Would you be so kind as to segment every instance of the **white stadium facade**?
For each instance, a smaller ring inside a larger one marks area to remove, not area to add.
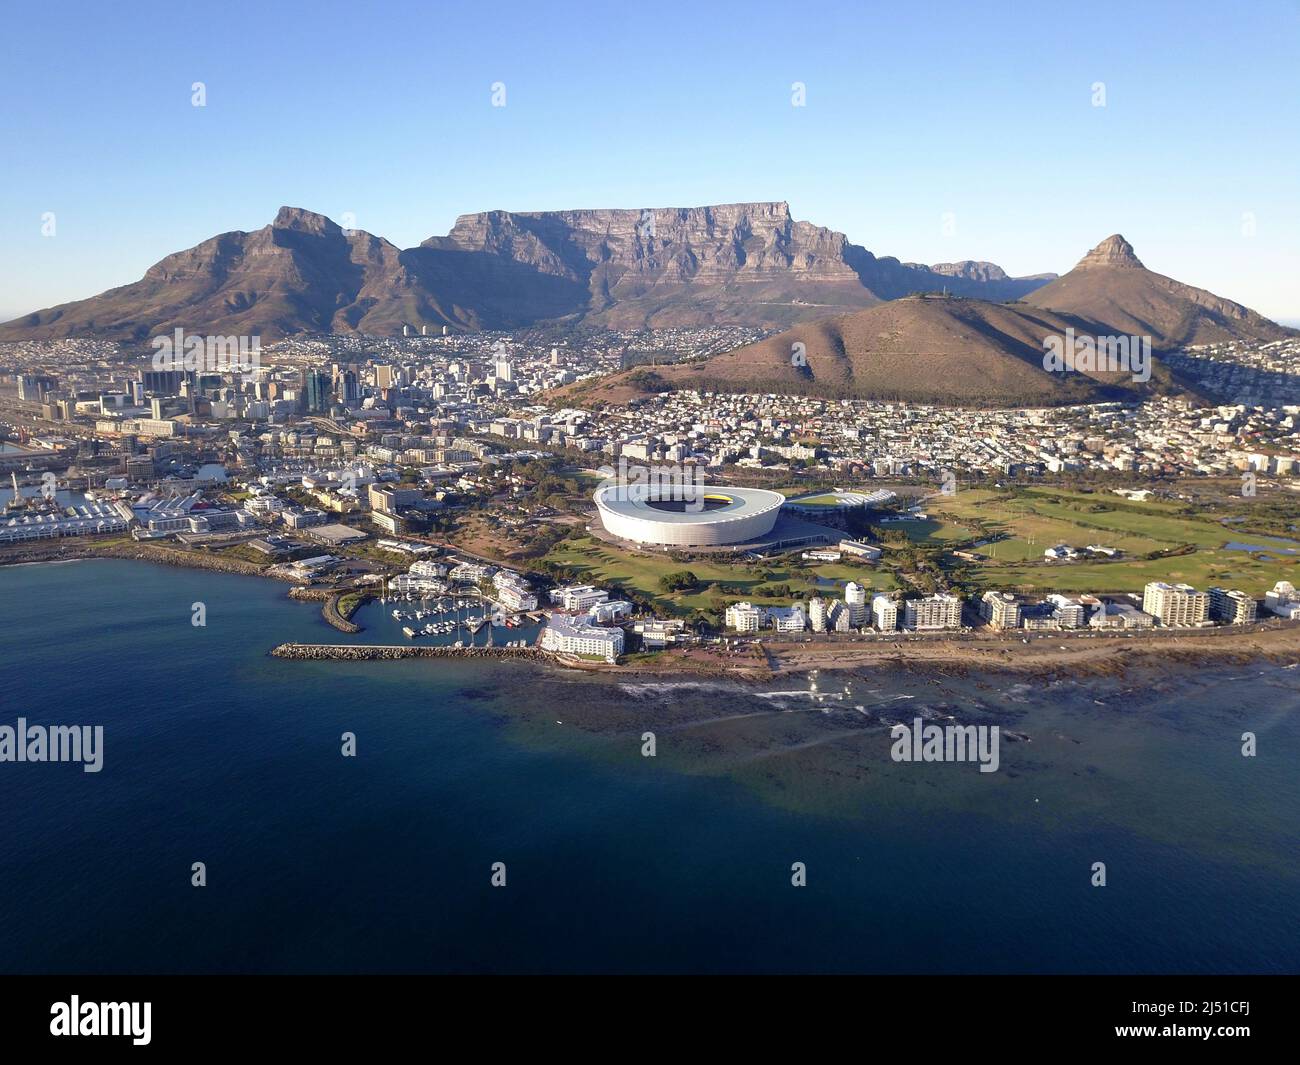
[[[761,489],[693,485],[686,487],[641,483],[607,485],[593,495],[603,526],[611,535],[640,544],[670,547],[711,547],[760,541],[772,531],[786,498],[781,493]]]

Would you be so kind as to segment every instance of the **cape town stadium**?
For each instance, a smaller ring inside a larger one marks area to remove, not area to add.
[[[635,483],[604,486],[595,493],[594,498],[604,527],[612,535],[635,543],[676,547],[707,547],[756,541],[771,532],[785,499],[780,493],[759,489],[691,485],[687,487]]]

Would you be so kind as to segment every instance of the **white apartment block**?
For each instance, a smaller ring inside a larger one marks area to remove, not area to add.
[[[625,600],[609,600],[592,605],[587,612],[587,616],[599,624],[606,624],[618,622],[632,614],[633,608],[632,604]]]
[[[542,649],[578,655],[592,655],[600,657],[609,662],[614,662],[623,651],[624,635],[621,629],[600,627],[593,624],[585,616],[576,618],[557,614],[552,616],[542,638]]]
[[[872,614],[875,626],[882,631],[895,631],[898,627],[898,609],[897,602],[885,594],[874,596],[872,603]]]
[[[768,608],[767,613],[768,618],[777,632],[803,632],[807,627],[807,619],[802,605],[797,604],[790,607],[776,607]]]
[[[609,592],[591,586],[583,585],[573,585],[553,590],[550,594],[552,602],[562,606],[563,610],[576,612],[585,611],[596,604],[608,600]]]
[[[272,494],[259,494],[252,497],[245,502],[245,507],[250,513],[261,516],[282,512],[286,507],[285,501],[279,497]]]
[[[1265,607],[1273,614],[1291,620],[1300,620],[1300,596],[1291,582],[1285,581],[1278,581],[1272,590],[1268,591],[1265,596]]]
[[[845,589],[844,601],[849,615],[849,624],[854,627],[860,627],[866,624],[868,619],[868,611],[866,599],[866,589],[855,582],[847,582]]]
[[[1208,622],[1209,594],[1197,591],[1188,584],[1173,584],[1158,581],[1149,583],[1144,587],[1143,611],[1155,617],[1161,625],[1173,627],[1201,626]]]
[[[497,588],[497,599],[500,604],[513,611],[529,611],[536,610],[538,606],[537,596],[528,588],[512,584],[503,584]]]
[[[1020,627],[1021,615],[1021,605],[1010,593],[989,590],[985,592],[981,599],[979,609],[981,615],[992,627],[1000,629],[1012,629]]]
[[[954,594],[937,593],[924,598],[905,601],[905,627],[918,631],[932,631],[959,628],[961,623],[961,599]]]
[[[508,609],[518,611],[528,611],[537,609],[538,600],[527,580],[521,575],[511,570],[501,569],[493,575],[492,581],[497,594],[496,600]]]
[[[1147,629],[1153,626],[1155,620],[1152,615],[1129,604],[1120,602],[1101,603],[1088,620],[1088,624],[1090,628],[1105,629]]]
[[[1047,601],[1053,604],[1055,608],[1052,615],[1058,620],[1060,629],[1069,629],[1082,628],[1086,626],[1088,613],[1087,608],[1079,599],[1059,594],[1052,594],[1047,597]]]
[[[1250,624],[1256,620],[1257,610],[1257,601],[1239,590],[1230,590],[1214,587],[1209,590],[1209,616],[1213,620],[1229,624]]]
[[[446,565],[430,560],[420,560],[413,563],[409,568],[409,572],[413,577],[428,578],[442,578],[447,575],[448,569]]]
[[[492,575],[495,571],[495,567],[479,563],[465,562],[459,562],[450,572],[451,579],[470,583],[479,583]]]
[[[762,626],[764,619],[764,612],[748,602],[740,602],[727,607],[725,614],[725,622],[726,626],[742,633],[757,633]]]

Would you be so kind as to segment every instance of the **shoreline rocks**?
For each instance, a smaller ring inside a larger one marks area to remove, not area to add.
[[[266,568],[253,563],[142,543],[124,544],[107,544],[83,541],[75,542],[72,537],[20,545],[15,545],[16,549],[0,553],[0,565],[6,565],[104,558],[113,558],[151,562],[177,567],[200,569],[293,582],[294,578],[269,572]]]

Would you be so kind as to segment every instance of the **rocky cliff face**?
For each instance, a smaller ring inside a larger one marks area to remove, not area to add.
[[[696,279],[722,281],[749,276],[772,276],[851,281],[856,277],[844,260],[845,236],[824,228],[793,220],[786,203],[766,202],[680,209],[600,210],[529,213],[492,212],[461,216],[448,236],[431,238],[424,247],[504,254],[549,273],[563,273],[576,279],[601,268],[633,273],[641,277],[686,282]]]
[[[981,282],[1010,280],[1004,269],[995,264],[979,261],[965,260],[959,262],[934,264],[928,268],[935,273],[943,276]]]
[[[1077,264],[1076,269],[1087,269],[1095,267],[1112,267],[1146,269],[1137,257],[1132,245],[1121,235],[1115,234],[1104,240],[1086,254]]]
[[[434,254],[487,257],[568,284],[568,300],[541,313],[543,317],[579,316],[593,324],[678,326],[721,321],[768,323],[807,315],[810,305],[829,303],[835,310],[865,306],[876,301],[846,261],[844,235],[792,219],[787,204],[771,202],[678,209],[621,209],[526,213],[492,212],[462,216],[447,236],[431,238],[421,247]]]
[[[612,325],[691,325],[725,321],[780,325],[850,311],[911,293],[941,289],[999,300],[1022,295],[1045,282],[1010,278],[993,264],[973,264],[986,269],[947,272],[876,256],[835,231],[794,219],[786,202],[771,201],[691,208],[627,209],[527,213],[489,212],[459,217],[449,236],[430,238],[422,247],[430,251],[504,259],[587,290],[586,306],[561,309],[551,316],[579,313],[588,321]]]

